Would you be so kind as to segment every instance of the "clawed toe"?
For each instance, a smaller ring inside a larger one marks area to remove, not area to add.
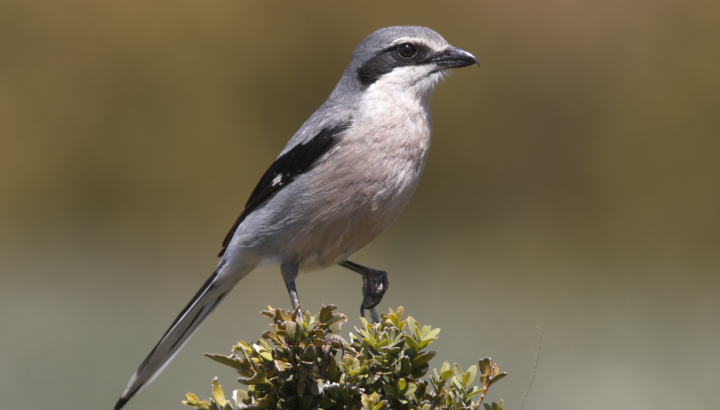
[[[379,316],[377,312],[374,307],[373,308],[369,308],[370,312],[371,319],[373,323],[378,323],[379,321]],[[360,312],[362,317],[365,317],[365,307],[362,303],[361,305]]]
[[[348,260],[344,260],[340,265],[362,275],[363,281],[363,300],[360,311],[363,318],[365,315],[365,309],[370,309],[373,322],[379,322],[379,316],[374,308],[380,303],[389,286],[387,278],[387,272],[373,269],[357,264]]]
[[[361,313],[364,318],[364,309],[371,309],[371,317],[374,322],[379,322],[379,317],[374,308],[380,303],[389,286],[389,283],[387,279],[387,273],[384,271],[374,270],[368,269],[363,275],[363,302],[361,306]]]

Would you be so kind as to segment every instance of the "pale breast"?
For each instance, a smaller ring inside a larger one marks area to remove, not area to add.
[[[431,117],[426,105],[414,103],[403,106],[397,105],[392,115],[378,110],[366,110],[364,116],[358,118],[328,159],[319,164],[311,184],[313,191],[306,199],[313,216],[302,231],[297,233],[296,241],[303,249],[298,249],[298,254],[303,255],[301,265],[305,271],[338,263],[366,245],[379,235],[396,219],[407,204],[418,183],[426,161],[431,135]]]
[[[323,160],[277,194],[268,206],[261,207],[248,217],[248,225],[255,225],[246,234],[242,225],[236,239],[248,248],[257,249],[261,255],[272,255],[272,261],[297,260],[302,271],[319,269],[341,262],[376,238],[396,219],[407,204],[420,179],[429,150],[431,131],[431,116],[428,104],[429,94],[415,93],[411,90],[389,89],[396,85],[391,84],[387,87],[377,89],[369,88],[351,126],[343,135],[340,141]]]

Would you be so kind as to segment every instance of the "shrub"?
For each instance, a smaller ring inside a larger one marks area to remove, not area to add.
[[[403,306],[382,316],[380,323],[370,323],[361,317],[363,327],[352,332],[350,343],[335,334],[348,319],[345,315],[333,312],[336,306],[323,306],[318,315],[313,316],[307,311],[303,314],[268,307],[262,314],[272,319],[271,330],[264,332],[258,343],[237,342],[229,356],[209,354],[205,356],[236,370],[240,376],[238,381],[249,388],[234,390],[232,401],[225,398],[223,390],[215,377],[212,383],[212,398],[200,401],[196,395],[188,393],[182,404],[202,410],[266,409],[289,410],[429,410],[433,409],[460,410],[478,410],[490,386],[507,375],[489,358],[479,360],[480,387],[473,385],[479,367],[473,365],[464,372],[458,364],[451,367],[447,361],[426,380],[422,380],[430,368],[429,362],[437,353],[425,349],[436,339],[441,329],[421,325],[411,317],[405,318]],[[486,410],[502,410],[503,404],[501,400],[491,405],[483,404]]]

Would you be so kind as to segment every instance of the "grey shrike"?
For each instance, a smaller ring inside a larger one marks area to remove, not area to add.
[[[240,215],[225,238],[218,267],[179,315],[130,380],[114,409],[119,410],[136,394],[153,380],[175,356],[201,324],[242,278],[258,267],[278,263],[294,309],[300,305],[294,282],[300,271],[312,271],[338,264],[363,275],[363,300],[360,310],[371,309],[372,318],[377,321],[375,309],[388,286],[386,273],[350,262],[347,258],[373,240],[395,220],[406,205],[417,185],[425,164],[431,138],[431,116],[429,101],[435,87],[450,69],[479,64],[472,54],[451,46],[436,32],[425,27],[404,26],[379,29],[358,43],[347,68],[329,97],[310,117],[290,140],[278,157],[261,178]]]

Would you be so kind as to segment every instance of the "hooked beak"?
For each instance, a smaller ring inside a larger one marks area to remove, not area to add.
[[[438,69],[455,68],[459,68],[477,64],[480,68],[479,62],[475,56],[466,51],[456,47],[448,46],[445,50],[437,54],[431,61],[436,64]]]

